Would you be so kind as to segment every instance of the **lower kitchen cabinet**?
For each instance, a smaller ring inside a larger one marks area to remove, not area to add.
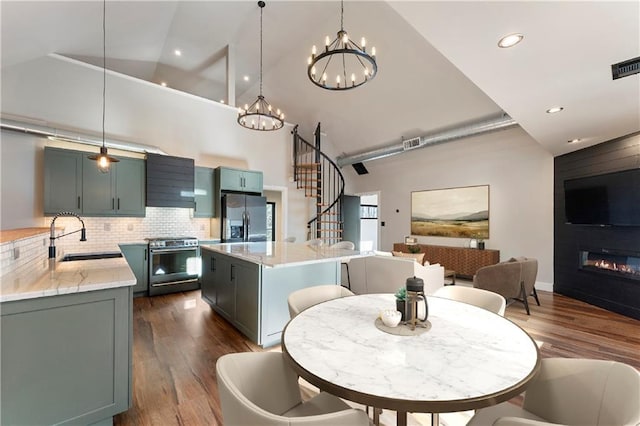
[[[26,424],[30,425],[110,423],[113,416],[128,409],[132,400],[132,303],[130,286],[119,288],[31,299],[2,303],[1,324],[1,403],[0,424],[7,425]]]
[[[148,244],[123,244],[119,246],[121,251],[127,261],[135,276],[137,281],[136,285],[131,288],[135,296],[140,296],[147,295],[148,291],[148,275],[149,271],[148,260]]]
[[[336,261],[269,267],[253,262],[244,260],[212,250],[206,247],[201,247],[203,269],[201,279],[202,297],[215,311],[226,319],[251,340],[264,347],[280,343],[281,333],[289,319],[289,313],[287,300],[290,293],[301,288],[325,284],[340,284],[340,262]]]

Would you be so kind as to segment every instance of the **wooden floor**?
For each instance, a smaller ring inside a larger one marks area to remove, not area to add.
[[[114,425],[221,425],[222,421],[215,376],[215,365],[217,358],[226,353],[246,351],[261,351],[262,349],[247,340],[201,300],[199,290],[149,298],[134,298],[133,407],[114,418]],[[515,303],[507,308],[505,316],[521,326],[536,340],[544,343],[541,348],[542,357],[575,357],[616,360],[627,363],[640,370],[640,322],[560,295],[539,291],[541,307],[531,300],[531,316],[527,316],[521,304]]]

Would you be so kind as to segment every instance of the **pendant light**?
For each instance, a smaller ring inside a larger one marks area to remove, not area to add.
[[[264,0],[257,3],[260,8],[260,91],[257,100],[251,105],[246,104],[243,108],[239,108],[237,122],[244,127],[252,130],[269,131],[281,129],[284,123],[284,114],[278,109],[274,111],[273,107],[268,103],[263,95],[262,88],[262,67],[262,48],[263,44],[262,33],[263,23],[262,25],[263,9],[265,5]]]
[[[350,39],[348,34],[344,29],[344,4],[341,0],[341,25],[336,38],[332,41],[326,35],[324,51],[318,54],[316,46],[312,46],[312,53],[308,60],[307,74],[309,79],[317,86],[328,90],[341,91],[353,89],[362,85],[373,79],[377,73],[376,52],[374,46],[369,54],[366,50],[366,39],[362,37],[360,45]]]
[[[92,155],[88,157],[91,160],[95,160],[100,171],[104,173],[109,172],[110,166],[111,163],[120,162],[117,158],[108,155],[105,143],[105,108],[106,86],[106,8],[106,0],[103,0],[103,82],[102,105],[102,146],[99,154]]]

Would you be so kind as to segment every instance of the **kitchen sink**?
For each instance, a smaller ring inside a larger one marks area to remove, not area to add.
[[[72,254],[68,254],[63,257],[60,261],[68,261],[89,260],[104,259],[113,258],[117,258],[122,257],[122,253],[118,252],[104,252],[100,253],[90,253]]]

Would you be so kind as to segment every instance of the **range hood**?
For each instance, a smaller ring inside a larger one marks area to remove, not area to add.
[[[195,208],[194,195],[194,161],[193,159],[148,153],[146,160],[146,206],[151,207],[172,207]]]

